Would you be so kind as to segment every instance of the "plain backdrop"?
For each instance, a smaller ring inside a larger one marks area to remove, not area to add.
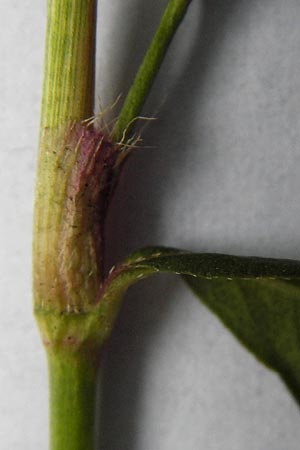
[[[300,258],[300,175],[300,2],[296,0],[194,0],[170,50],[143,114],[158,117],[143,133],[145,147],[135,152],[126,168],[108,220],[109,265],[138,247],[159,243],[199,251],[294,258]],[[109,347],[103,371],[101,417],[102,450],[298,450],[300,440],[299,409],[278,377],[258,363],[175,276],[162,276],[137,284],[128,294]],[[31,238],[34,176],[38,134],[46,8],[45,0],[0,0],[0,99],[1,246],[0,257],[1,308],[0,321],[0,447],[6,450],[47,450],[48,419],[46,362],[31,311]],[[99,0],[99,24],[97,42],[97,109],[114,101],[118,94],[125,94],[166,4],[167,0]]]

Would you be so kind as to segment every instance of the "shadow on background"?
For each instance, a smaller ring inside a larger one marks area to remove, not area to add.
[[[201,89],[209,68],[214,62],[214,56],[223,39],[230,16],[242,0],[206,0],[199,14],[196,39],[191,43],[190,53],[178,79],[169,93],[168,98],[159,112],[160,119],[149,127],[144,136],[146,143],[155,144],[159,149],[141,151],[132,156],[125,170],[109,216],[107,227],[107,241],[109,245],[108,265],[111,265],[138,247],[163,243],[158,241],[159,230],[157,224],[161,206],[161,199],[159,193],[161,184],[168,185],[168,177],[174,168],[184,165],[187,158],[192,157],[185,150],[190,129],[195,126],[193,115],[194,101],[201,102]],[[173,305],[172,293],[180,281],[175,279],[171,285],[168,277],[163,276],[147,280],[131,289],[129,299],[125,302],[108,347],[104,367],[101,398],[101,434],[99,438],[102,448],[109,450],[139,450],[139,417],[141,413],[141,403],[144,387],[144,364],[152,338],[164,322]],[[132,49],[142,29],[152,33],[152,27],[146,22],[152,20],[151,15],[143,14],[142,19],[131,24],[130,37],[122,49],[124,67],[130,61]],[[161,82],[167,82],[168,68],[162,66]],[[137,1],[136,6],[140,13],[145,6],[142,1]],[[161,92],[156,83],[154,96],[159,99]],[[130,85],[126,74],[123,84],[119,79],[118,84]],[[143,41],[149,42],[150,37],[143,34]],[[162,9],[156,1],[158,11]],[[133,71],[131,67],[130,74],[132,79]]]

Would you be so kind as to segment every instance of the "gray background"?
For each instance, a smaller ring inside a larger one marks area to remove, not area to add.
[[[199,251],[213,251],[249,255],[299,258],[300,124],[300,2],[293,0],[206,0],[195,0],[173,44],[144,112],[159,118],[144,131],[145,145],[155,145],[136,152],[127,167],[109,217],[110,263],[114,262],[135,248],[148,244],[164,244]],[[136,285],[129,293],[111,342],[103,376],[102,415],[102,448],[106,450],[287,450],[299,449],[300,432],[298,408],[277,376],[257,363],[175,277],[162,276]],[[31,312],[30,249],[34,175],[39,118],[45,21],[45,2],[41,0],[0,0],[1,55],[0,110],[1,233],[0,396],[0,442],[3,449],[47,449],[47,389],[45,360]],[[161,0],[99,0],[99,12],[97,90],[103,104],[110,104],[119,93],[125,93],[166,2]]]

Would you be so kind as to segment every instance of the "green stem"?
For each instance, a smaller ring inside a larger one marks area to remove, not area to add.
[[[71,198],[70,189],[72,170],[80,164],[75,160],[80,134],[78,130],[79,122],[93,114],[94,94],[96,12],[97,0],[48,0],[46,46],[39,150],[36,185],[33,251],[33,271],[35,304],[42,305],[46,300],[53,305],[66,308],[66,304],[70,299],[60,299],[70,289],[66,289],[66,284],[75,292],[79,292],[78,284],[85,285],[83,280],[88,280],[89,292],[94,293],[99,286],[99,274],[96,269],[95,257],[91,249],[91,237],[84,233],[82,228],[65,217],[70,208],[66,201]],[[65,236],[64,230],[69,222],[74,228],[70,227],[74,232],[69,242],[75,242],[75,248],[71,248],[68,255],[69,259],[65,265],[63,260],[67,257],[62,251],[66,245],[70,247]],[[64,273],[62,278],[62,266],[68,266],[68,274]],[[85,256],[78,253],[85,248]],[[88,241],[83,244],[81,237]],[[73,283],[74,275],[78,280]],[[87,273],[96,275],[87,277]],[[76,132],[74,123],[78,124]],[[86,268],[79,267],[82,263]],[[82,214],[83,220],[87,214]]]
[[[46,44],[45,55],[44,80],[41,119],[41,129],[47,127],[54,128],[63,124],[70,120],[82,120],[92,115],[94,101],[95,49],[96,10],[97,0],[48,0]]]
[[[50,450],[94,450],[94,442],[96,385],[97,371],[92,359],[82,354],[77,353],[73,355],[69,352],[64,354],[48,354],[49,377],[50,393]]]
[[[78,145],[79,122],[93,115],[95,63],[96,0],[48,0],[46,46],[40,134],[40,143],[37,173],[33,249],[34,300],[37,320],[48,355],[50,395],[50,434],[51,450],[93,450],[94,426],[95,392],[97,368],[95,362],[102,346],[89,337],[94,348],[92,353],[88,350],[82,351],[82,343],[87,341],[84,325],[89,319],[85,311],[95,300],[94,292],[99,288],[99,277],[95,267],[95,255],[91,249],[93,244],[84,224],[71,222],[67,216],[70,211],[70,184],[75,183],[71,176],[73,169],[77,167],[75,158]],[[86,220],[87,215],[79,211],[79,216]],[[67,325],[76,321],[75,330]],[[70,236],[69,228],[75,230]],[[65,246],[73,247],[67,252]],[[46,337],[45,329],[50,330]]]
[[[127,137],[133,125],[134,119],[139,115],[163,60],[166,52],[173,37],[186,12],[191,0],[170,0],[149,48],[137,73],[132,86],[127,96],[114,129],[114,138],[119,141],[123,137],[124,131]]]

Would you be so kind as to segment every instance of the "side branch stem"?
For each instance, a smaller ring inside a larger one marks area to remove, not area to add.
[[[132,86],[127,96],[114,129],[114,138],[118,141],[123,137],[128,137],[134,123],[134,120],[140,113],[154,81],[165,55],[174,35],[186,12],[191,0],[170,0],[164,13],[160,23],[142,63],[137,73]],[[126,136],[124,136],[124,130],[126,130]]]

